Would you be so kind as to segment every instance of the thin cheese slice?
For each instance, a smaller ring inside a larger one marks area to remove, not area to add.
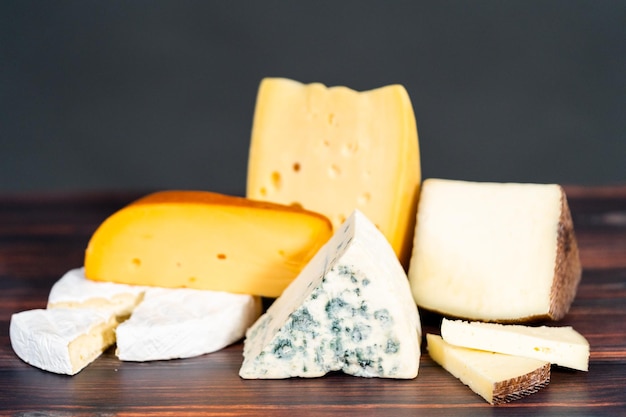
[[[388,239],[404,266],[408,267],[415,217],[416,204],[421,176],[417,127],[410,99],[402,85],[390,85],[361,93],[342,86],[328,88],[320,83],[304,84],[284,78],[265,78],[260,84],[254,117],[250,149],[247,182],[247,197],[290,205],[297,205],[326,215],[337,229],[356,208],[367,215]]]
[[[549,383],[550,377],[550,362],[471,349],[455,346],[447,343],[439,335],[426,334],[428,354],[432,359],[491,404],[500,404],[512,401],[534,393]]]
[[[85,258],[85,274],[89,279],[127,284],[166,287],[182,287],[277,297],[332,234],[332,227],[328,219],[319,214],[293,207],[200,191],[163,191],[146,196],[113,214],[96,230],[87,247]]]
[[[551,327],[543,326],[535,327],[519,325],[506,325],[491,323],[450,320],[444,318],[441,327],[441,333],[444,340],[451,344],[459,346],[543,360],[561,366],[583,371],[588,371],[589,351],[589,343],[582,335],[569,326],[561,327]]]
[[[55,308],[30,310],[12,314],[10,328],[10,338],[13,350],[23,361],[40,369],[55,373],[73,375],[80,371],[97,358],[110,346],[115,342],[114,330],[118,323],[113,312],[105,309]]]
[[[419,306],[449,316],[471,320],[506,322],[521,322],[542,319],[558,320],[567,313],[575,296],[581,276],[581,268],[573,224],[563,188],[555,184],[484,183],[435,179],[427,179],[422,186],[412,259],[408,273],[414,297]]]

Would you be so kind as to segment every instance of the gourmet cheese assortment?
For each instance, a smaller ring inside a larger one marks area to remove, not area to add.
[[[421,180],[418,135],[411,102],[403,86],[393,85],[362,92],[271,77],[260,82],[253,122],[245,198],[202,191],[165,191],[147,195],[108,217],[95,232],[86,247],[84,267],[70,270],[51,288],[47,308],[15,313],[10,322],[11,343],[16,354],[27,363],[54,373],[74,375],[115,344],[115,353],[122,361],[146,361],[191,357],[213,352],[243,339],[243,355],[239,376],[244,379],[268,379],[321,376],[334,371],[362,377],[414,379],[418,374],[422,336],[418,307],[443,315],[440,335],[426,334],[429,357],[493,405],[527,396],[549,384],[552,365],[587,371],[590,344],[571,327],[533,326],[531,322],[563,319],[574,299],[582,271],[571,217],[563,188],[554,184],[505,184],[436,179]],[[261,311],[261,296],[274,300],[267,310]]]

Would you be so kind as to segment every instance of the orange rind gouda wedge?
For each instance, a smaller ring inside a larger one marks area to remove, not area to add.
[[[85,274],[89,279],[129,284],[177,288],[181,287],[278,297],[317,251],[332,236],[332,224],[322,215],[298,208],[202,191],[163,191],[141,198],[115,213],[103,222],[89,241],[85,256]]]

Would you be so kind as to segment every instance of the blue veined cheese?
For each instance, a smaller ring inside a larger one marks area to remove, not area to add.
[[[40,369],[59,374],[75,375],[99,356],[110,346],[115,342],[114,328],[118,324],[112,311],[103,309],[55,308],[29,310],[13,314],[10,323],[10,338],[12,347],[17,356],[25,362]]]
[[[417,377],[420,354],[421,327],[417,307],[412,297],[407,277],[394,252],[381,232],[360,211],[355,211],[266,312],[247,332],[243,350],[244,359],[239,374],[246,379],[272,379],[294,377],[318,377],[332,371],[339,371],[356,376],[410,379]]]
[[[126,319],[140,302],[147,287],[113,283],[93,281],[85,278],[84,267],[69,270],[52,286],[48,299],[47,308],[91,308],[112,310],[120,321]]]
[[[246,330],[261,314],[261,298],[250,295],[205,290],[183,289],[150,288],[146,292],[143,300],[132,313],[131,317],[116,329],[117,345],[116,354],[121,361],[149,361],[191,357],[217,351],[243,338]]]

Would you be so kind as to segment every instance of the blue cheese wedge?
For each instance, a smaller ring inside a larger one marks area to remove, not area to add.
[[[491,404],[500,404],[519,399],[534,393],[549,384],[550,378],[550,363],[546,361],[472,349],[451,345],[437,335],[427,334],[426,337],[429,356],[446,370]]]
[[[553,364],[587,372],[590,352],[589,342],[584,337],[570,326],[556,327],[540,326],[506,325],[490,323],[444,319],[441,326],[441,333],[444,340],[451,344],[476,349],[532,358],[547,361]]]
[[[217,351],[243,338],[246,330],[259,317],[261,310],[260,298],[251,295],[227,293],[207,290],[150,288],[146,292],[143,300],[132,313],[131,317],[116,329],[117,345],[116,354],[121,361],[149,361],[191,357]]]
[[[412,297],[407,277],[388,241],[363,213],[355,211],[342,225],[328,242],[305,267],[299,275],[247,332],[243,352],[244,358],[239,374],[244,379],[273,379],[295,377],[319,377],[333,371],[342,371],[353,376],[408,379],[417,377],[420,354],[421,327],[417,307]]]
[[[97,282],[85,278],[84,267],[68,270],[53,286],[49,294],[47,308],[91,308],[113,310],[119,322],[127,318],[142,299],[147,287],[112,283],[108,282]]]
[[[56,308],[30,310],[13,314],[10,323],[10,338],[12,347],[17,356],[25,362],[40,369],[59,374],[75,375],[99,356],[110,346],[115,342],[114,330],[117,322],[113,313],[104,309],[80,309]]]

